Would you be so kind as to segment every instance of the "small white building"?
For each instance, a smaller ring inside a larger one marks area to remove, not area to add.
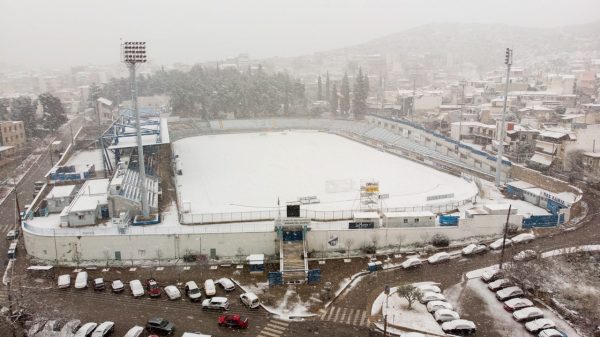
[[[517,208],[513,207],[512,208],[510,204],[484,204],[483,209],[487,211],[489,215],[507,215],[510,207],[510,215],[514,215],[518,212]]]
[[[408,227],[431,227],[435,226],[436,222],[436,215],[430,211],[421,211],[417,212],[387,212],[383,214],[383,220],[384,226],[389,228]]]
[[[373,223],[374,227],[379,227],[380,225],[380,217],[378,212],[374,211],[364,211],[360,212],[354,212],[353,215],[353,219],[355,223]]]
[[[61,221],[61,226],[74,227],[92,225],[96,225],[100,219],[108,218],[108,199],[107,201],[108,191],[109,179],[97,179],[86,181],[73,200],[70,205],[64,208],[60,215]]]
[[[64,185],[60,186],[54,186],[47,195],[45,199],[49,213],[59,213],[72,202],[73,199],[76,192],[76,185]]]

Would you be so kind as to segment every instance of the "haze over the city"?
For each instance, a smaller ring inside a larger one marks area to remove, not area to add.
[[[358,0],[332,1],[279,1],[275,0],[253,1],[236,0],[220,1],[92,1],[65,0],[45,1],[5,1],[0,2],[0,64],[31,66],[70,66],[82,64],[104,64],[117,62],[119,38],[148,40],[150,59],[156,63],[197,62],[219,59],[245,52],[255,57],[294,56],[352,45],[424,24],[438,22],[463,22],[496,23],[532,27],[552,27],[590,22],[600,18],[600,2],[596,0],[529,0],[504,2],[472,0],[440,1],[362,1]]]

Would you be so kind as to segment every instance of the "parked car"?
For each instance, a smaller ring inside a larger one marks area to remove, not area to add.
[[[513,312],[513,318],[517,321],[521,322],[522,321],[528,321],[544,317],[543,313],[539,308],[535,307],[527,307]]]
[[[146,325],[146,329],[150,332],[169,335],[173,334],[176,328],[174,324],[168,320],[158,317],[156,317],[149,320]]]
[[[411,257],[409,258],[403,262],[402,262],[401,266],[405,269],[418,267],[418,266],[422,265],[422,263],[420,259],[415,257]]]
[[[533,250],[524,250],[513,256],[513,260],[517,262],[522,261],[526,261],[535,259],[537,256],[537,252]]]
[[[63,274],[58,277],[58,283],[57,281],[58,287],[59,288],[66,288],[70,287],[71,278],[70,274]]]
[[[70,320],[66,322],[63,326],[60,331],[60,336],[70,336],[74,334],[79,329],[81,325],[81,321],[76,319],[74,320]]]
[[[525,323],[525,327],[529,332],[534,333],[538,333],[543,330],[548,329],[554,328],[555,327],[555,323],[551,320],[546,318],[541,318]]]
[[[248,327],[248,319],[240,316],[239,314],[231,314],[229,315],[223,315],[219,316],[218,321],[219,326],[221,326],[233,328],[239,328],[243,329]]]
[[[216,283],[220,284],[226,292],[227,291],[231,291],[235,290],[235,284],[228,278],[222,278],[218,280],[217,279]]]
[[[77,330],[77,331],[73,337],[90,337],[93,332],[98,325],[97,323],[93,322],[89,322],[84,324]]]
[[[145,293],[144,289],[142,285],[141,281],[137,280],[134,280],[130,281],[129,285],[133,296],[136,297],[140,297],[144,295]]]
[[[104,279],[102,278],[95,278],[93,281],[94,290],[97,291],[101,291],[105,290],[105,286]]]
[[[523,290],[519,287],[517,286],[513,286],[511,287],[505,288],[500,290],[496,292],[496,298],[501,301],[506,301],[510,299],[523,296],[524,294]]]
[[[124,290],[124,286],[123,282],[119,279],[116,279],[111,283],[111,287],[113,292],[118,293],[122,292]]]
[[[552,328],[553,329],[548,329],[541,331],[538,335],[538,337],[568,337],[567,334],[559,330]]]
[[[6,236],[6,239],[10,241],[17,239],[19,237],[19,233],[20,233],[19,229],[13,229],[8,232]]]
[[[157,282],[154,278],[150,278],[146,280],[146,290],[149,296],[153,298],[156,298],[161,296],[161,290]]]
[[[181,293],[177,287],[172,285],[171,285],[164,287],[164,290],[166,294],[170,300],[175,300],[181,298]]]
[[[78,272],[76,277],[74,287],[77,289],[84,289],[88,287],[88,273],[85,271],[81,271],[79,272]]]
[[[182,336],[180,337],[212,337],[209,335],[203,334],[199,332],[184,332]]]
[[[483,272],[481,276],[481,280],[487,283],[494,281],[500,278],[502,278],[503,274],[500,270],[487,270]]]
[[[97,326],[93,333],[92,332],[92,337],[105,337],[111,334],[114,330],[114,322],[108,321],[106,321]]]
[[[439,293],[431,292],[424,292],[422,296],[420,302],[423,303],[427,303],[433,301],[445,301],[446,299],[444,295]]]
[[[432,284],[419,284],[414,286],[422,292],[432,292],[441,293],[441,289],[436,285]]]
[[[240,299],[243,304],[250,308],[255,308],[259,307],[260,303],[259,299],[256,294],[255,294],[251,292],[247,292],[249,293],[244,293],[240,295]]]
[[[202,294],[199,287],[198,286],[195,281],[188,281],[185,285],[184,289],[185,293],[191,301],[197,301],[201,299]]]
[[[504,302],[504,309],[510,312],[533,306],[533,304],[529,299],[523,298],[514,298]]]
[[[446,309],[453,310],[453,306],[448,302],[444,301],[435,300],[427,303],[427,311],[431,313],[441,309]]]
[[[439,323],[451,321],[460,319],[460,317],[458,313],[452,310],[448,309],[440,309],[434,312],[434,316],[435,320]]]
[[[531,233],[521,233],[523,234],[519,234],[511,238],[511,240],[513,244],[522,243],[527,243],[532,241],[535,239],[535,235]]]
[[[123,336],[126,337],[139,337],[144,331],[144,327],[140,326],[135,326],[133,327],[127,331],[127,333]]]
[[[216,295],[216,288],[213,280],[211,279],[206,279],[204,283],[204,287],[205,295],[208,296],[212,296]]]
[[[506,278],[503,278],[496,280],[488,284],[488,288],[492,291],[496,292],[497,291],[508,287],[513,285],[513,284],[511,280]]]
[[[429,257],[427,260],[430,264],[433,264],[445,262],[449,261],[450,257],[450,255],[446,252],[439,252]]]
[[[441,327],[443,331],[447,333],[460,334],[470,334],[476,332],[476,326],[472,321],[461,319],[451,321],[442,323]]]
[[[502,239],[498,239],[489,245],[490,249],[496,250],[502,248],[502,244],[503,240]],[[509,246],[512,244],[512,240],[508,238],[505,241],[505,246]]]
[[[472,255],[482,253],[486,251],[487,250],[487,246],[483,244],[469,244],[460,251],[464,255]]]
[[[213,297],[209,299],[205,299],[202,303],[202,309],[207,310],[222,310],[224,311],[229,310],[229,303],[227,298],[223,297]]]

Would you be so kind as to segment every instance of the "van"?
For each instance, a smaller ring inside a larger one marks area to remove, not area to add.
[[[88,273],[85,271],[80,271],[79,273],[78,271],[75,281],[75,285],[73,286],[77,289],[83,289],[87,288],[88,284]]]
[[[240,299],[243,304],[250,308],[255,308],[259,307],[260,303],[259,299],[258,298],[254,293],[248,292],[249,293],[244,293],[240,295]]]
[[[16,242],[12,242],[9,247],[7,255],[9,259],[15,259],[16,257],[17,244]]]
[[[211,279],[207,279],[204,284],[205,295],[208,296],[212,296],[216,295],[216,289],[214,281]]]

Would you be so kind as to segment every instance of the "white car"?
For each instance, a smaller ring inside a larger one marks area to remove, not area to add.
[[[422,296],[420,302],[424,304],[433,301],[445,301],[446,299],[444,295],[439,293],[431,292],[424,292]]]
[[[510,311],[510,312],[533,306],[533,304],[529,299],[523,298],[514,298],[504,302],[504,306],[505,310]]]
[[[164,288],[164,291],[169,299],[171,300],[175,300],[181,298],[181,293],[177,287],[173,285],[169,285]]]
[[[416,284],[418,285],[413,285],[422,292],[432,292],[441,293],[441,289],[436,285],[432,284]]]
[[[108,321],[106,321],[97,326],[93,333],[91,337],[105,337],[111,334],[114,330],[114,322]]]
[[[496,250],[502,248],[502,239],[498,239],[489,245],[490,249]],[[505,246],[509,246],[512,244],[512,240],[508,238],[505,241]]]
[[[427,311],[431,313],[441,309],[446,309],[453,310],[453,306],[448,302],[444,301],[435,300],[427,303]]]
[[[458,313],[452,310],[448,309],[440,309],[436,311],[435,310],[434,316],[435,320],[439,323],[441,323],[460,319],[460,317]]]
[[[211,337],[211,335],[208,335],[197,332],[184,332],[182,336],[180,337]]]
[[[482,273],[481,278],[485,283],[488,283],[497,279],[501,277],[502,275],[501,271],[496,269],[492,270],[487,270]]]
[[[442,263],[443,262],[449,261],[450,257],[450,255],[446,252],[440,252],[431,256],[427,259],[430,264]]]
[[[420,259],[415,257],[410,257],[412,258],[409,258],[403,262],[402,262],[401,266],[405,269],[417,267],[421,265],[422,263]]]
[[[552,329],[548,329],[541,331],[538,335],[538,337],[564,337],[567,335],[553,328]]]
[[[476,328],[475,324],[471,321],[462,319],[457,319],[459,320],[455,320],[443,323],[441,326],[443,331],[447,333],[462,334],[470,334],[475,332]]]
[[[494,292],[507,287],[512,286],[512,283],[510,279],[502,278],[500,279],[499,279],[489,283],[488,286],[489,289]]]
[[[517,321],[528,321],[544,317],[543,313],[539,308],[535,307],[526,307],[528,308],[521,309],[514,312],[513,313],[513,318]]]
[[[463,255],[472,255],[484,252],[487,250],[487,246],[482,244],[469,244],[468,246],[464,247],[461,251]]]
[[[521,233],[523,234],[519,234],[511,238],[512,243],[527,243],[532,241],[535,239],[535,235],[531,233]]]
[[[58,280],[57,285],[58,283],[58,288],[66,288],[70,287],[70,284],[71,278],[69,274],[63,274],[58,277]]]
[[[221,310],[225,311],[229,310],[229,303],[227,298],[223,297],[213,297],[209,299],[205,299],[202,303],[202,309],[207,310]]]
[[[129,285],[131,290],[132,295],[135,297],[139,297],[144,296],[145,292],[143,285],[142,285],[141,281],[136,279],[137,280],[134,280],[130,281]]]
[[[219,284],[223,287],[224,290],[229,292],[235,290],[235,284],[228,278],[222,278],[218,280],[215,282]]]
[[[526,261],[535,259],[537,256],[537,252],[533,250],[524,250],[513,256],[513,260],[517,262],[522,261]]]
[[[546,318],[541,318],[525,323],[525,327],[529,332],[533,333],[537,333],[542,330],[554,328],[555,327],[555,323],[551,320]]]
[[[513,298],[520,297],[524,295],[524,293],[520,287],[516,286],[512,286],[512,287],[505,288],[500,290],[496,292],[496,298],[501,301],[506,301]]]
[[[91,335],[91,334],[95,329],[98,325],[97,323],[93,322],[88,322],[81,326],[77,331],[73,337],[87,337]]]
[[[74,319],[76,320],[71,320],[65,323],[61,329],[60,332],[60,336],[72,336],[79,328],[81,324],[80,320]]]
[[[84,289],[88,287],[88,273],[84,271],[79,271],[81,272],[78,272],[76,277],[74,287],[77,289]]]
[[[214,281],[211,279],[206,279],[204,283],[204,287],[205,295],[208,296],[212,296],[216,295],[216,289]]]
[[[260,303],[259,299],[258,299],[257,295],[251,292],[247,292],[249,293],[244,293],[240,295],[240,299],[243,304],[250,308],[255,308],[259,307]]]
[[[144,327],[140,326],[135,326],[128,330],[127,333],[123,336],[126,337],[139,337],[144,331]]]
[[[202,294],[200,289],[196,283],[196,282],[192,281],[188,281],[185,285],[185,286],[184,290],[186,294],[191,301],[197,301],[201,299]]]
[[[111,285],[112,291],[116,293],[121,292],[124,290],[124,286],[123,282],[119,279],[112,281]]]

